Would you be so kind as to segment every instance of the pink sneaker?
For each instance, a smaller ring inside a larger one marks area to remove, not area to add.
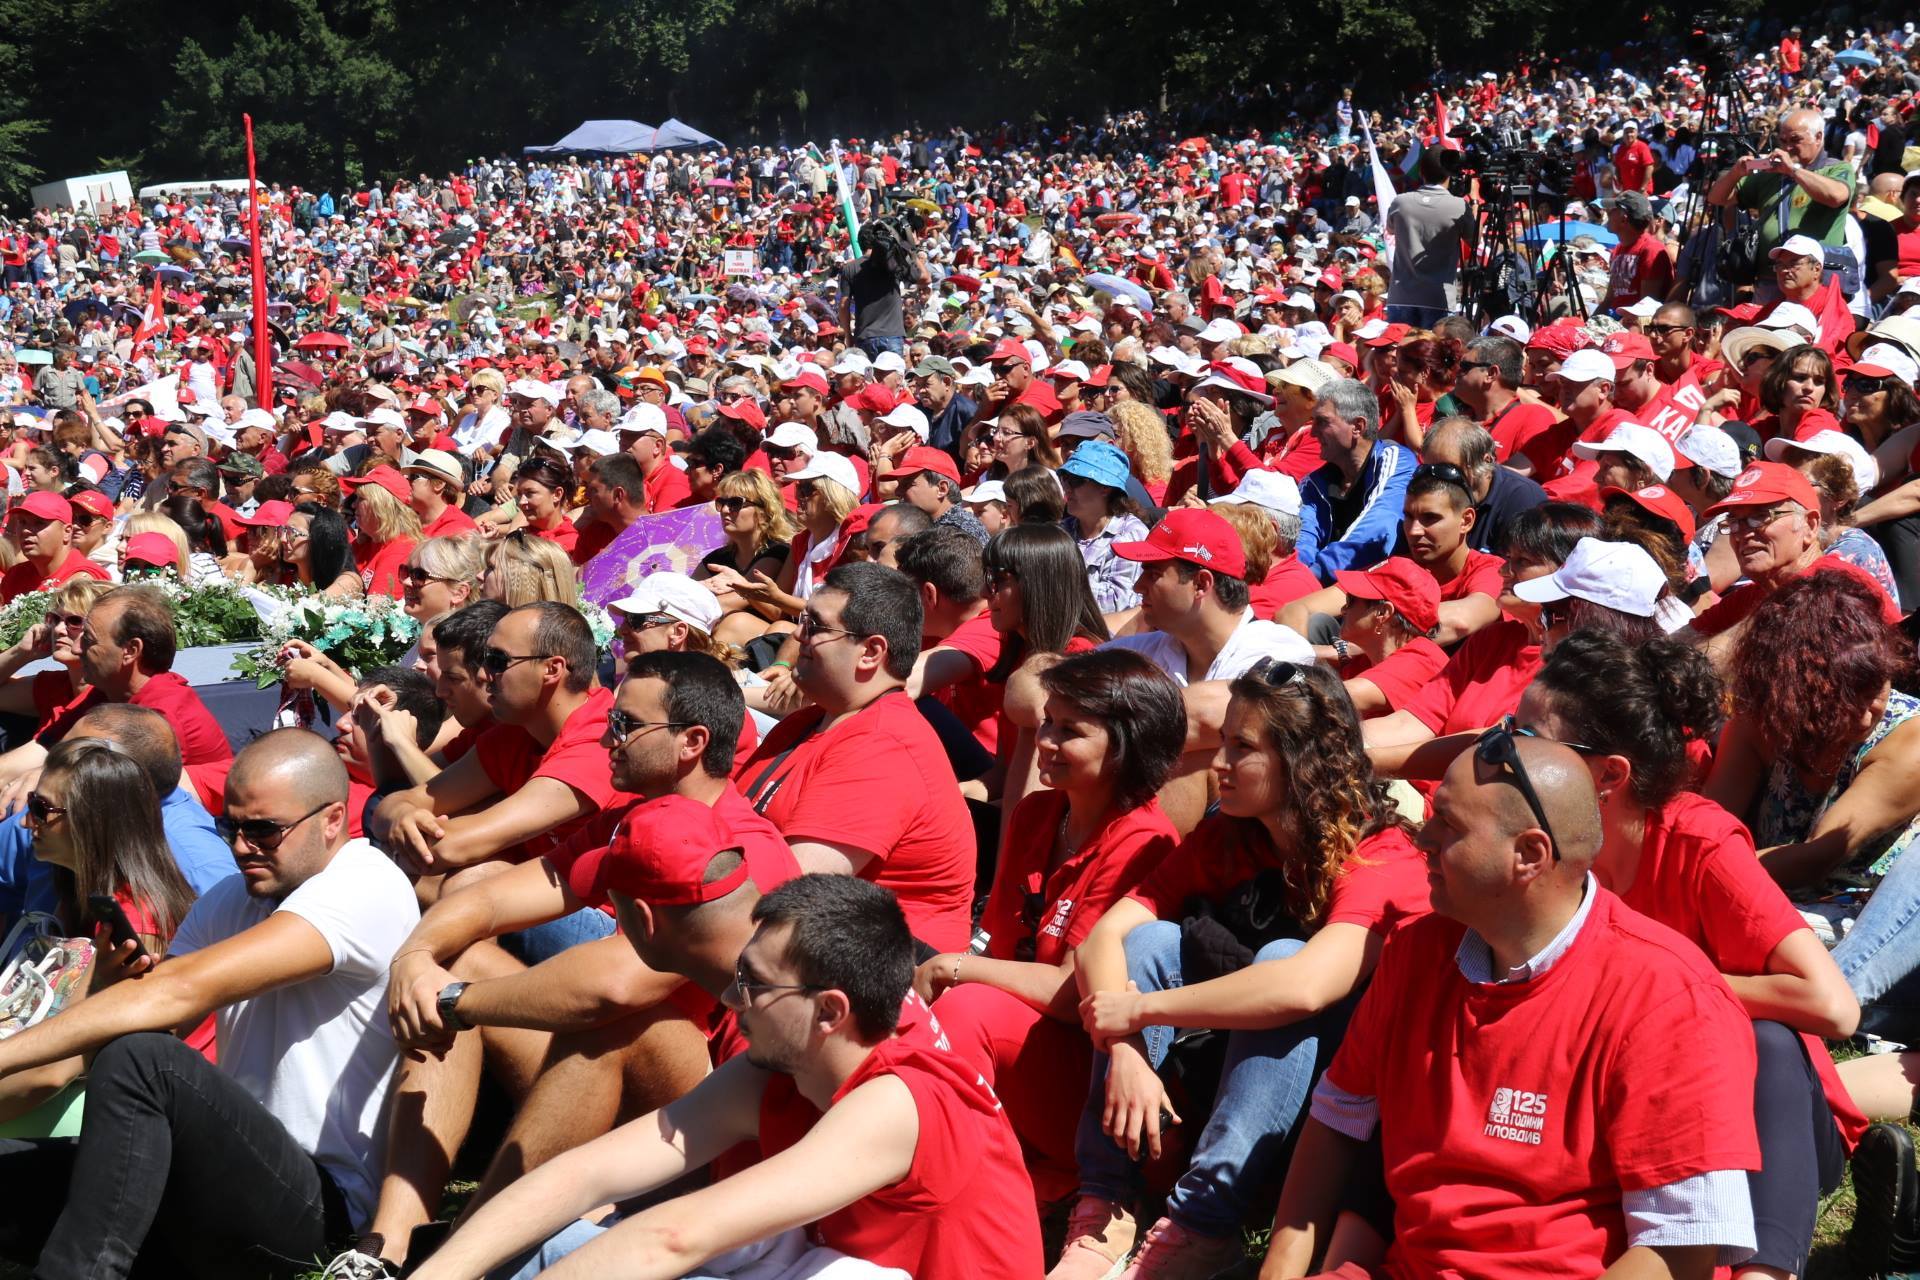
[[[1065,1245],[1059,1261],[1048,1274],[1047,1280],[1115,1280],[1124,1268],[1137,1236],[1137,1221],[1125,1207],[1104,1198],[1081,1195],[1069,1216]]]
[[[1222,1238],[1200,1235],[1163,1216],[1149,1230],[1131,1264],[1119,1280],[1207,1280],[1244,1258],[1244,1248],[1239,1237]]]

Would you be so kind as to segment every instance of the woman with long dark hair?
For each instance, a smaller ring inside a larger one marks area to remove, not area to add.
[[[1426,866],[1366,758],[1356,717],[1336,673],[1268,658],[1233,682],[1219,749],[1212,760],[1220,805],[1141,886],[1106,912],[1076,955],[1082,1018],[1096,1050],[1092,1082],[1076,1145],[1081,1187],[1057,1276],[1097,1275],[1124,1256],[1137,1231],[1131,1211],[1140,1190],[1139,1162],[1160,1155],[1163,1121],[1181,1121],[1158,1074],[1179,1028],[1227,1031],[1227,1056],[1215,1102],[1192,1159],[1131,1264],[1140,1273],[1210,1275],[1241,1257],[1240,1228],[1260,1187],[1277,1180],[1314,1085],[1392,926],[1428,908]]]
[[[942,953],[920,964],[915,983],[957,1045],[976,1045],[996,1067],[995,1086],[1029,1157],[1039,1199],[1049,1203],[1074,1189],[1074,1132],[1093,1052],[1077,1012],[1079,993],[1074,980],[1074,951],[1108,907],[1140,882],[1174,847],[1179,837],[1154,795],[1172,773],[1184,734],[1184,711],[1178,686],[1149,660],[1126,650],[1104,650],[1068,657],[1038,677],[1047,699],[1035,746],[1042,789],[1027,796],[1014,813],[979,928],[987,934],[985,954]]]
[[[280,533],[281,581],[337,598],[350,598],[364,595],[364,582],[354,565],[347,523],[340,513],[330,508],[310,503],[301,503],[288,515]]]

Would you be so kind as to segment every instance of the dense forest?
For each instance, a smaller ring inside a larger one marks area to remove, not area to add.
[[[208,0],[184,5],[135,0],[0,0],[0,193],[15,199],[29,181],[124,167],[140,182],[230,175],[241,169],[240,113],[254,114],[263,177],[327,188],[397,173],[448,170],[474,156],[556,139],[586,117],[683,118],[732,143],[771,142],[927,126],[1217,101],[1224,95],[1281,93],[1311,83],[1356,82],[1375,101],[1423,81],[1437,65],[1466,71],[1510,63],[1527,49],[1604,47],[1671,31],[1700,12],[1668,0],[1610,7],[1521,0],[921,0],[903,4],[850,0]]]

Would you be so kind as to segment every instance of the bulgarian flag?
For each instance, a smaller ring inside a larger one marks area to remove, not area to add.
[[[859,225],[839,148],[835,144],[832,149],[832,162],[840,211],[849,231],[850,247],[853,256],[858,257],[861,251],[859,241]]]

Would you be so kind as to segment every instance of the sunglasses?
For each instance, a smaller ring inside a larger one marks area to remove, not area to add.
[[[811,482],[796,482],[794,491],[797,502],[807,502],[813,495],[814,490]]]
[[[1467,477],[1461,468],[1452,463],[1424,463],[1416,467],[1411,478],[1412,483],[1428,479],[1436,479],[1468,490]]]
[[[1476,370],[1487,369],[1492,369],[1496,367],[1493,362],[1463,361],[1458,366],[1459,373],[1463,375]]]
[[[250,819],[237,822],[224,816],[215,819],[215,826],[222,839],[231,845],[243,839],[249,847],[265,852],[271,852],[279,848],[291,830],[331,807],[334,802],[330,800],[289,822],[281,823],[266,819]]]
[[[55,805],[41,793],[35,791],[29,793],[26,799],[26,810],[30,818],[37,824],[45,824],[54,817],[65,814],[70,811],[65,807]]]
[[[1307,680],[1305,666],[1287,660],[1269,657],[1260,660],[1246,671],[1246,678],[1259,681],[1275,689],[1283,689],[1298,685],[1305,687]]]
[[[740,994],[743,1004],[751,1004],[758,994],[781,991],[819,992],[824,988],[803,984],[775,984],[756,981],[748,977],[743,956],[736,964],[734,987]]]
[[[1507,771],[1548,839],[1555,863],[1562,860],[1558,845],[1538,794],[1522,762],[1515,740],[1516,734],[1507,725],[1511,717],[1501,725],[1487,730],[1478,739],[1475,746],[1476,757],[1480,762]]]
[[[435,575],[423,567],[412,565],[406,565],[400,571],[400,576],[409,584],[420,585],[430,581],[450,582],[454,580]]]
[[[657,727],[674,728],[691,727],[692,722],[666,721],[659,722],[642,720],[625,712],[616,709],[609,711],[607,718],[607,730],[616,745],[622,745],[642,729]]]
[[[71,630],[80,630],[84,628],[86,619],[85,615],[75,614],[63,614],[50,611],[45,614],[45,623],[50,628],[63,628]]]
[[[503,650],[490,647],[483,652],[479,665],[482,671],[491,677],[497,678],[514,666],[524,662],[544,660],[551,656],[543,654],[511,655]]]
[[[742,497],[732,496],[716,498],[715,503],[716,507],[722,512],[737,513],[750,505],[749,500]]]
[[[801,615],[795,634],[797,638],[803,641],[816,634],[834,634],[858,637],[860,633],[847,629],[825,625],[819,622],[814,614],[806,612]]]
[[[679,620],[668,613],[656,611],[652,612],[621,615],[619,626],[625,629],[644,630],[655,626],[670,625]]]
[[[1875,394],[1888,389],[1894,379],[1854,374],[1846,380],[1846,394],[1862,397]]]
[[[1647,326],[1646,331],[1649,335],[1664,336],[1675,333],[1691,331],[1694,326],[1677,324],[1656,324]]]

